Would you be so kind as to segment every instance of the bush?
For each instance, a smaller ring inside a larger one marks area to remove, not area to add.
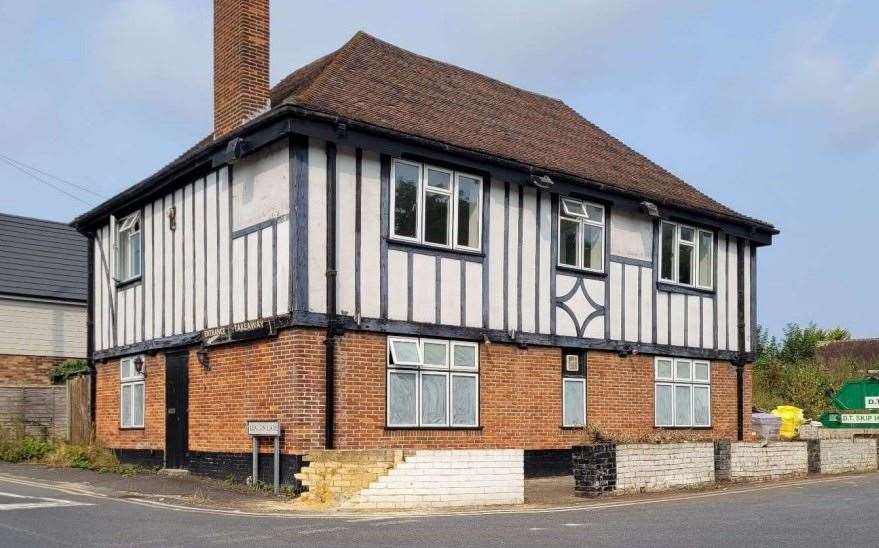
[[[49,466],[77,468],[105,472],[120,473],[126,476],[137,471],[135,466],[120,464],[113,452],[108,449],[95,445],[78,445],[60,441],[54,445],[51,451],[46,454],[43,462]]]
[[[23,424],[12,429],[0,429],[0,460],[15,463],[41,460],[51,450],[52,444],[45,437],[41,438],[26,434]]]
[[[88,372],[89,370],[87,361],[82,359],[69,359],[53,367],[50,373],[50,379],[53,384],[59,384],[65,381],[69,378]]]

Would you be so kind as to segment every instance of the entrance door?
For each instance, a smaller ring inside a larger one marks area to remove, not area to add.
[[[180,353],[166,354],[165,362],[166,368],[165,374],[166,382],[166,421],[165,464],[166,468],[183,468],[186,464],[188,453],[188,353]]]

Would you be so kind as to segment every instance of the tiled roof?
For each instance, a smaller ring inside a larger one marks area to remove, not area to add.
[[[60,223],[5,214],[0,214],[0,296],[5,295],[78,301],[85,301],[87,297],[87,240],[70,227]]]

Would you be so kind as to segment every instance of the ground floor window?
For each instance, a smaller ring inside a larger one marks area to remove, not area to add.
[[[144,426],[144,377],[142,369],[136,365],[143,362],[141,357],[127,357],[120,361],[121,394],[120,399],[120,423],[122,428],[136,428]]]
[[[479,367],[478,344],[470,342],[423,338],[389,337],[387,353],[387,425],[391,427],[476,427],[479,422]]]
[[[706,361],[660,357],[655,358],[655,425],[661,427],[711,427],[711,405],[710,362]]]
[[[585,357],[582,353],[566,352],[563,356],[562,381],[562,427],[581,427],[586,425],[586,389],[585,366]]]

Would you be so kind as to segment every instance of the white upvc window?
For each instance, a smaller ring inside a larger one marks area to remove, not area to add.
[[[434,246],[478,252],[481,248],[482,196],[482,178],[475,175],[451,171],[447,169],[398,159],[393,161],[391,178],[392,184],[390,200],[390,232],[391,238]]]
[[[135,365],[135,357],[128,357],[120,359],[120,424],[122,428],[142,428],[144,424],[144,377],[142,372],[138,372]]]
[[[710,290],[714,288],[714,232],[666,221],[662,221],[660,228],[660,279],[663,281]]]
[[[476,427],[479,423],[479,370],[478,347],[476,343],[438,339],[398,337],[388,337],[387,368],[387,426],[392,427]]]
[[[605,248],[605,209],[603,205],[562,197],[559,203],[558,228],[558,265],[596,272],[604,272]]]
[[[584,378],[567,377],[563,377],[562,405],[563,407],[563,427],[578,427],[585,426],[586,394],[586,382]]]
[[[142,273],[142,242],[141,219],[139,213],[135,213],[125,218],[118,224],[117,233],[116,256],[116,279],[120,282],[126,282],[140,277]]]
[[[656,357],[655,362],[655,427],[711,427],[711,409],[710,362],[702,360],[695,360],[664,357]]]

